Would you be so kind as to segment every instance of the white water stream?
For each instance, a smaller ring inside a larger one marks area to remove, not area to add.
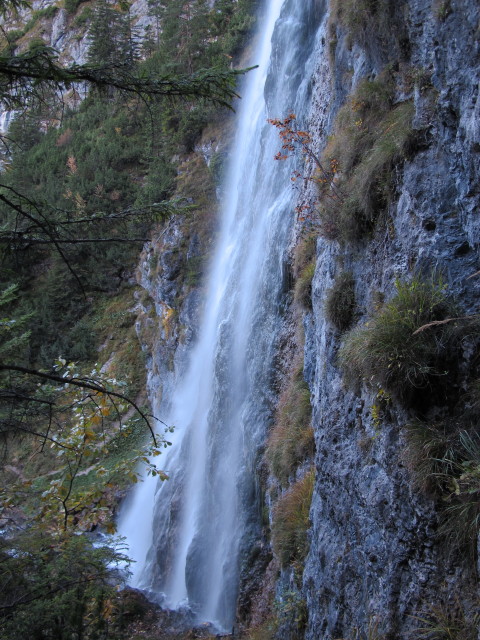
[[[248,555],[249,547],[260,529],[258,484],[255,469],[271,418],[274,398],[270,384],[285,291],[286,252],[293,223],[294,193],[291,187],[289,163],[276,163],[273,158],[280,145],[277,131],[267,123],[267,118],[283,117],[292,111],[304,116],[309,102],[309,53],[315,40],[312,20],[318,0],[267,0],[261,23],[257,49],[251,61],[260,67],[249,73],[241,92],[237,131],[226,184],[220,235],[209,274],[207,294],[197,342],[190,355],[188,371],[178,382],[168,416],[158,414],[155,398],[151,398],[154,413],[176,428],[162,466],[170,473],[169,481],[159,484],[156,478],[148,477],[136,489],[119,521],[119,532],[126,537],[131,556],[135,561],[132,585],[146,589],[170,608],[190,607],[199,621],[210,621],[220,629],[230,630],[234,621],[240,569]]]

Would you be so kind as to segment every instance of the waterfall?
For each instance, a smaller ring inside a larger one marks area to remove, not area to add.
[[[181,377],[171,399],[169,415],[158,416],[175,427],[171,446],[162,462],[171,479],[160,484],[151,476],[138,486],[119,522],[119,532],[127,538],[131,556],[136,560],[131,584],[157,595],[168,608],[190,607],[199,621],[210,621],[220,629],[230,630],[234,621],[240,569],[252,540],[260,529],[259,500],[255,469],[271,418],[273,406],[272,371],[286,287],[285,278],[286,253],[292,230],[295,193],[291,187],[289,162],[273,161],[280,144],[277,132],[266,119],[282,117],[292,111],[305,119],[310,95],[310,54],[314,45],[318,0],[267,0],[253,62],[259,68],[249,73],[241,92],[236,139],[232,147],[230,166],[225,185],[220,235],[210,269],[204,311],[197,342],[191,351],[187,373]],[[154,413],[159,409],[152,397]]]

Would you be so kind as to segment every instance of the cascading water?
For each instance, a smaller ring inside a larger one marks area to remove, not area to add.
[[[272,369],[282,308],[286,252],[292,229],[294,205],[289,163],[273,163],[279,144],[277,132],[267,122],[267,118],[281,117],[291,111],[305,116],[309,99],[309,55],[315,41],[314,26],[319,0],[267,0],[257,52],[251,62],[260,67],[249,73],[244,87],[238,125],[225,191],[220,237],[210,271],[205,309],[196,345],[192,349],[187,373],[179,380],[166,416],[152,397],[153,411],[167,423],[175,425],[171,448],[162,462],[171,479],[161,484],[149,476],[136,490],[119,522],[119,532],[127,538],[131,556],[136,560],[131,584],[162,596],[164,605],[174,609],[187,604],[201,621],[210,621],[222,629],[231,629],[234,619],[241,561],[259,530],[259,505],[255,467],[272,414]]]

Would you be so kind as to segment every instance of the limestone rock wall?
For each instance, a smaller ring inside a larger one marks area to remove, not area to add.
[[[394,64],[399,72],[406,66],[430,76],[432,88],[426,93],[415,83],[397,98],[412,98],[415,106],[414,127],[422,141],[401,167],[397,168],[395,193],[388,210],[388,222],[367,238],[346,246],[319,237],[317,248],[317,264],[312,288],[313,312],[305,316],[305,372],[312,391],[313,417],[317,452],[315,462],[317,474],[311,512],[310,550],[304,570],[304,586],[309,618],[306,639],[350,638],[378,627],[385,638],[409,638],[410,629],[418,625],[413,616],[423,615],[430,605],[451,604],[465,596],[472,602],[478,597],[472,563],[450,558],[437,538],[438,515],[433,502],[414,490],[401,456],[406,444],[404,426],[410,417],[406,411],[394,405],[377,425],[371,414],[376,395],[364,386],[356,394],[345,386],[336,358],[342,336],[325,318],[324,303],[326,292],[341,268],[353,272],[359,322],[371,315],[376,295],[393,296],[395,278],[405,279],[415,272],[440,271],[466,312],[478,312],[480,278],[467,278],[479,270],[479,130],[480,124],[479,3],[462,0],[442,4],[424,0],[410,0],[402,4],[401,24],[391,24],[391,31],[403,31],[403,50],[396,63],[389,59],[392,49],[383,51],[372,32],[370,41],[354,42],[346,29],[329,21],[330,6],[325,6],[325,35],[319,51],[319,65],[313,81],[315,94],[310,126],[320,148],[331,131],[337,110],[362,78],[375,78],[385,65]]]

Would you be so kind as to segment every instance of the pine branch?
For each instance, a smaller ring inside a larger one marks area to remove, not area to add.
[[[35,97],[39,94],[35,83],[49,83],[68,89],[75,83],[86,82],[98,88],[113,88],[126,93],[136,95],[145,100],[160,97],[195,99],[200,98],[217,105],[232,109],[231,102],[239,96],[236,90],[236,84],[239,77],[255,67],[227,71],[214,69],[202,70],[190,75],[154,75],[135,71],[125,65],[117,65],[101,66],[89,64],[64,67],[58,63],[58,54],[53,48],[46,46],[37,46],[33,50],[17,55],[0,55],[0,98],[8,110],[25,106],[25,97]]]

